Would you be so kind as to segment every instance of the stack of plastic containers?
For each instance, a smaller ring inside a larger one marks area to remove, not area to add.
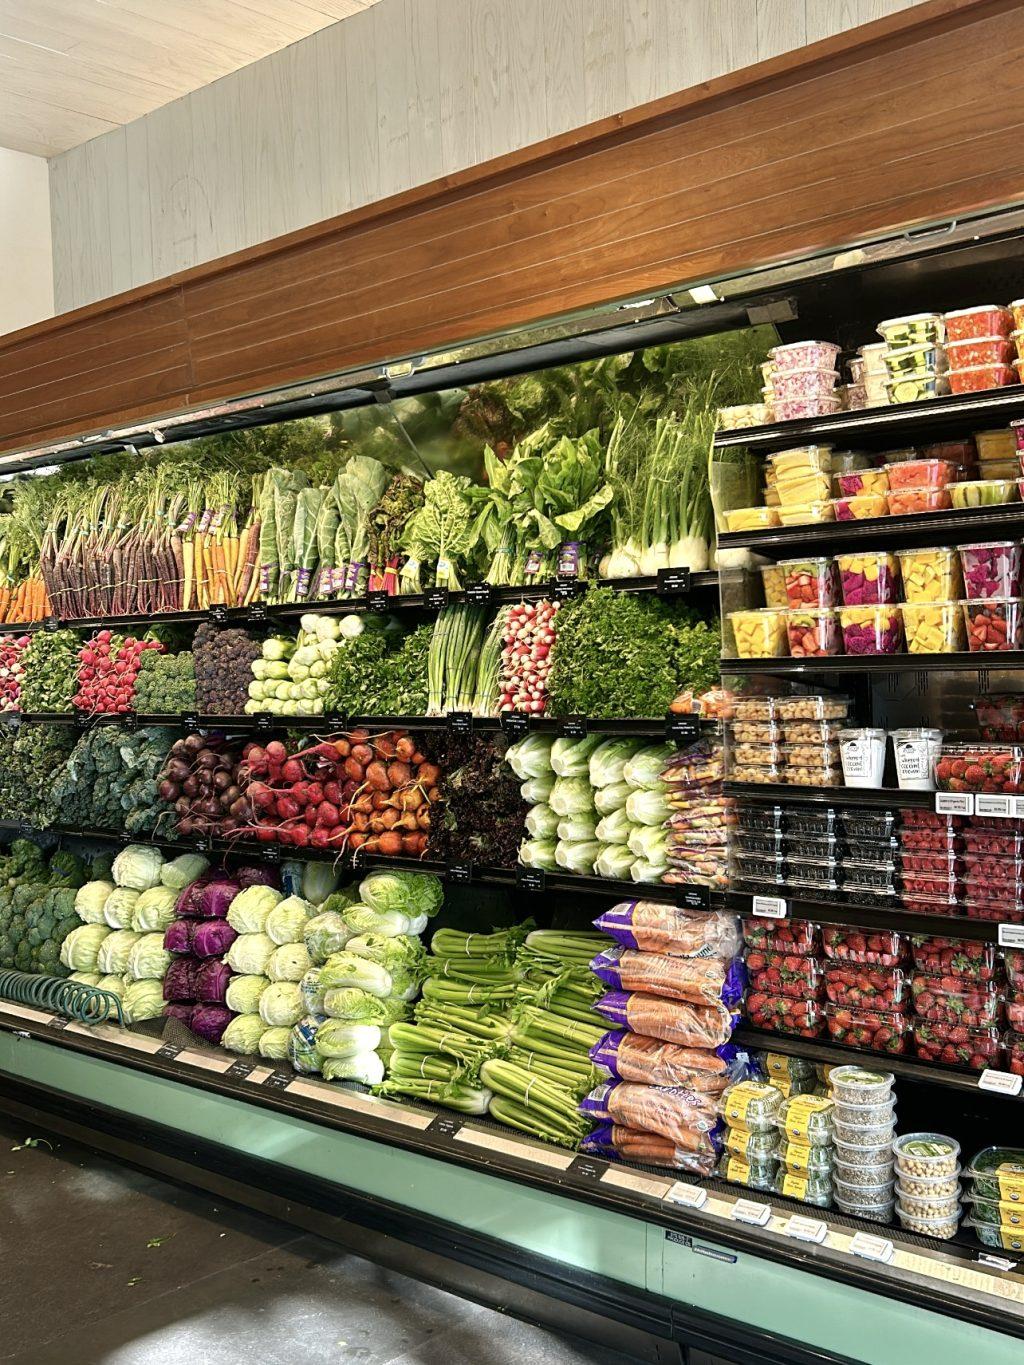
[[[1013,367],[1014,345],[1011,335],[1014,329],[1014,317],[1009,308],[988,304],[946,313],[944,319],[949,367],[949,382],[952,393],[964,393],[992,389],[1016,382],[1018,376]]]
[[[890,1222],[893,1212],[893,1143],[896,1120],[892,1073],[870,1071],[856,1066],[841,1066],[830,1071],[829,1083],[835,1103],[833,1118],[835,1147],[834,1184],[834,1202],[842,1212],[875,1222]]]
[[[1016,446],[1015,433],[1011,427],[975,433],[974,439],[977,459],[977,475],[980,480],[1015,479],[1019,474],[1018,454]]]
[[[909,1030],[908,1013],[910,993],[907,971],[908,955],[905,937],[892,931],[842,926],[823,926],[824,972],[827,1001],[825,1014],[829,1037],[836,1042],[876,1052],[902,1053],[907,1050]]]
[[[904,908],[918,913],[956,916],[963,893],[963,818],[916,808],[904,808],[901,812],[901,826],[899,836],[899,854]]]
[[[822,787],[840,785],[842,780],[838,746],[838,728],[848,715],[850,703],[847,698],[818,694],[792,697],[756,697],[737,699],[734,710],[734,717],[727,731],[729,774],[731,781]]]
[[[778,1153],[780,1135],[776,1120],[784,1102],[781,1090],[768,1082],[745,1080],[732,1086],[722,1095],[719,1112],[726,1126],[722,1139],[725,1148],[717,1172],[722,1178],[761,1191],[773,1191],[779,1168]]]
[[[888,375],[886,389],[891,403],[897,404],[933,398],[950,392],[946,372],[948,365],[943,343],[944,333],[942,316],[936,313],[923,313],[886,320],[880,323],[877,330],[884,340],[886,348],[883,358]]]
[[[903,1228],[924,1236],[945,1240],[956,1235],[961,1212],[960,1147],[956,1141],[944,1135],[933,1133],[904,1134],[894,1142],[896,1214]]]
[[[922,1060],[981,1069],[1000,1066],[1002,1051],[1001,1024],[1004,1016],[1002,976],[993,945],[936,935],[914,938],[911,989],[914,1012],[912,1026],[917,1054]]]
[[[780,561],[777,567],[782,571],[787,607],[785,618],[789,653],[792,657],[814,657],[841,654],[841,643],[834,610],[839,598],[838,576],[835,563],[829,557],[811,556],[801,559]]]
[[[962,607],[968,645],[972,652],[998,652],[1020,648],[1024,629],[1021,606],[1022,550],[1018,542],[1001,541],[978,543],[962,546],[959,553],[963,572],[965,598]]]
[[[930,547],[898,551],[904,600],[901,613],[909,653],[931,653],[954,652],[963,648],[964,626],[961,605],[962,581],[960,560],[956,550],[948,547]]]
[[[973,816],[966,824],[963,833],[964,863],[964,910],[968,918],[999,922],[1020,918],[1024,913],[1024,825],[1021,821],[992,820]]]
[[[756,1027],[776,1032],[816,1038],[822,1031],[825,986],[818,926],[807,921],[795,920],[778,923],[748,917],[742,922],[748,984],[745,1009],[749,1022]]]
[[[1006,977],[1006,1004],[1007,1020],[1010,1026],[1004,1037],[1007,1069],[1015,1074],[1024,1075],[1024,950],[1006,948],[1003,952]]]
[[[859,349],[857,361],[851,362],[850,368],[852,384],[860,384],[864,387],[865,407],[886,406],[890,400],[887,386],[889,375],[885,360],[888,348],[885,342],[866,344]]]
[[[980,1151],[963,1172],[966,1188],[965,1200],[967,1208],[964,1224],[971,1227],[980,1242],[989,1247],[1018,1252],[1024,1251],[1024,1150],[992,1145]]]
[[[834,1144],[833,1139],[833,1101],[826,1097],[802,1093],[786,1099],[779,1111],[776,1120],[780,1135],[778,1152],[779,1166],[774,1185],[775,1192],[825,1208],[831,1207],[833,1197]]]
[[[867,457],[858,457],[855,462],[852,453],[843,458],[843,468],[835,468],[833,484],[835,494],[833,505],[836,520],[850,520],[881,517],[887,514],[886,494],[888,489],[888,475],[886,469],[868,467]],[[834,464],[838,464],[839,457],[834,454]]]
[[[765,468],[766,496],[773,493],[773,504],[777,506],[779,519],[783,525],[829,521],[834,519],[831,500],[833,465],[831,446],[809,445],[779,452],[769,457]]]
[[[770,353],[771,369],[766,387],[770,387],[776,420],[788,420],[834,414],[840,407],[840,398],[836,391],[840,377],[836,368],[840,347],[832,342],[802,341],[775,347]]]

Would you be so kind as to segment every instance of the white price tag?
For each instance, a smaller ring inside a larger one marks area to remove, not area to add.
[[[1017,1262],[1013,1260],[988,1253],[979,1253],[977,1257],[977,1262],[984,1266],[1002,1271],[1013,1271],[1017,1267]]]
[[[782,898],[759,895],[753,895],[752,900],[752,912],[753,916],[775,919],[784,919],[787,914],[787,902]]]
[[[733,1204],[730,1215],[733,1220],[764,1227],[771,1218],[771,1209],[769,1205],[760,1203],[747,1199],[739,1199]]]
[[[948,814],[968,816],[974,814],[974,793],[937,792],[935,799],[935,811],[939,814]]]
[[[850,1253],[859,1257],[887,1264],[893,1259],[894,1249],[892,1241],[873,1234],[858,1232],[851,1240],[849,1248]]]
[[[1015,818],[1024,818],[1024,797],[1017,795],[1012,798],[1012,813]]]
[[[997,934],[999,946],[1015,948],[1024,948],[1024,924],[999,924]]]
[[[1013,798],[1008,795],[996,795],[979,793],[974,796],[974,815],[996,818],[1013,818]]]
[[[665,1198],[670,1202],[692,1208],[703,1208],[707,1201],[707,1191],[705,1187],[679,1182],[675,1182],[666,1193]]]
[[[978,1083],[980,1089],[995,1093],[1012,1096],[1020,1094],[1024,1081],[1024,1076],[998,1070],[987,1068],[981,1072]]]
[[[828,1231],[827,1225],[824,1221],[814,1219],[801,1215],[792,1215],[784,1226],[783,1234],[791,1238],[820,1245],[825,1241]]]

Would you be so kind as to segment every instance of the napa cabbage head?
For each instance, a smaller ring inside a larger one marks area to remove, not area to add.
[[[341,1057],[352,1056],[362,1052],[371,1052],[379,1045],[382,1035],[379,1025],[348,1022],[333,1018],[329,1018],[319,1025],[316,1036],[316,1047],[323,1057]]]
[[[115,887],[109,896],[104,906],[104,919],[108,926],[115,929],[131,929],[136,903],[141,895],[138,891],[122,887]]]
[[[143,933],[132,948],[128,958],[127,975],[135,980],[151,979],[162,981],[171,960],[171,955],[163,947],[163,932]]]
[[[309,862],[304,865],[301,883],[301,896],[314,907],[320,907],[337,890],[342,876],[327,862]]]
[[[346,950],[331,956],[321,968],[320,982],[324,991],[344,987],[353,987],[365,991],[371,995],[384,998],[392,994],[392,979],[390,973],[376,962]]]
[[[313,905],[298,896],[290,896],[277,904],[267,916],[263,930],[278,945],[302,943],[304,927],[313,914]]]
[[[282,893],[268,886],[260,884],[244,888],[232,899],[226,917],[229,924],[241,935],[264,932],[267,919],[272,910],[284,900]]]
[[[440,880],[431,874],[402,871],[382,871],[370,874],[359,884],[359,896],[364,905],[378,912],[397,911],[411,918],[435,915],[443,903],[443,889]]]
[[[407,1003],[392,996],[381,998],[354,987],[342,987],[325,990],[323,994],[323,1013],[333,1018],[358,1022],[371,1023],[386,1026],[407,1018],[410,1012]]]
[[[312,965],[308,952],[302,942],[285,944],[278,947],[270,957],[265,968],[265,974],[271,982],[299,982]]]
[[[306,921],[303,931],[303,940],[313,962],[322,963],[333,953],[342,951],[355,931],[348,926],[343,915],[335,911],[325,910]]]
[[[324,1079],[330,1081],[343,1081],[360,1083],[366,1086],[376,1086],[382,1083],[385,1073],[384,1062],[377,1052],[372,1051],[344,1057],[324,1057],[321,1070]]]
[[[81,920],[85,923],[95,924],[106,923],[104,916],[104,908],[107,900],[115,889],[112,881],[102,880],[94,880],[86,883],[77,890],[75,898],[75,910]]]
[[[224,960],[233,972],[245,975],[266,975],[266,967],[277,946],[265,933],[241,933],[228,950]]]
[[[117,885],[141,892],[160,884],[162,867],[165,860],[159,850],[151,846],[130,844],[119,852],[112,863],[112,876]]]
[[[140,932],[150,932],[163,931],[175,917],[175,911],[177,892],[165,886],[159,886],[143,892],[139,895],[134,906],[131,928]]]
[[[257,1053],[262,1035],[266,1032],[268,1027],[258,1015],[253,1013],[243,1013],[231,1020],[226,1027],[221,1038],[221,1044],[226,1050],[243,1055],[253,1055]]]
[[[270,979],[263,974],[234,975],[226,988],[225,1001],[227,1008],[238,1014],[252,1014],[257,1012],[262,994],[270,984]]]
[[[506,750],[505,758],[515,774],[522,781],[552,774],[551,754],[554,741],[550,736],[535,733],[529,734]]]
[[[258,1012],[262,1021],[269,1026],[292,1026],[305,1014],[302,993],[297,983],[285,981],[271,983],[262,993],[259,1000]]]

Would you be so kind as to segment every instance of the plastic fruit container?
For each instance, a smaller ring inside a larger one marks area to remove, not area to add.
[[[837,603],[837,574],[834,562],[830,557],[811,557],[799,559],[780,561],[778,566],[783,572],[788,605],[792,608],[807,607],[834,607]]]
[[[837,1103],[858,1106],[868,1104],[885,1106],[889,1103],[895,1078],[892,1074],[851,1065],[831,1069],[829,1083]]]
[[[948,373],[949,388],[955,394],[983,391],[1000,387],[1017,382],[1017,376],[1012,366],[1004,364],[984,364],[961,369],[951,369]]]
[[[993,981],[998,967],[995,944],[935,935],[916,935],[911,939],[913,963],[916,970],[932,976],[952,976],[964,981]]]
[[[845,652],[850,655],[886,655],[899,653],[902,645],[902,629],[899,609],[894,606],[840,607],[839,614]]]
[[[956,1140],[941,1134],[929,1132],[902,1134],[892,1145],[896,1171],[898,1178],[915,1177],[931,1179],[954,1176],[959,1172],[960,1145]]]
[[[985,901],[975,900],[970,897],[964,897],[960,908],[967,919],[991,923],[1007,923],[1020,924],[1024,923],[1024,905],[1008,905],[1004,902],[995,902],[990,899]]]
[[[738,658],[759,658],[784,656],[787,652],[787,641],[785,613],[778,610],[765,609],[733,612],[728,615],[732,625]]]
[[[1003,959],[1006,971],[1008,985],[1015,992],[1024,991],[1024,949],[1012,949],[1008,948],[1003,950]]]
[[[888,515],[888,507],[885,494],[864,494],[833,499],[833,505],[835,520],[843,521],[873,519]]]
[[[746,947],[789,955],[808,956],[817,952],[819,945],[819,927],[808,921],[791,920],[775,923],[748,917],[742,920],[742,936]]]
[[[827,522],[835,520],[835,512],[830,500],[779,506],[778,512],[780,523],[785,526]]]
[[[1016,1075],[1024,1075],[1024,1032],[1011,1030],[1004,1035],[1004,1042],[1007,1070]]]
[[[795,447],[772,454],[768,458],[766,467],[774,479],[796,477],[809,473],[823,473],[831,476],[833,451],[830,445],[807,445]]]
[[[870,1011],[893,1011],[903,1004],[908,995],[908,982],[901,968],[843,962],[832,960],[824,966],[824,982],[827,999],[834,1004],[848,1006]]]
[[[958,1204],[954,1213],[944,1213],[934,1217],[925,1217],[909,1212],[897,1198],[895,1205],[895,1213],[901,1225],[906,1229],[924,1236],[940,1240],[947,1240],[955,1236],[958,1229],[960,1212]]]
[[[816,1037],[821,1034],[824,1022],[822,1006],[817,1001],[809,1000],[799,1001],[751,990],[746,997],[745,1008],[747,1017],[753,1026],[772,1031],[808,1037]]]
[[[897,491],[908,488],[933,487],[942,488],[957,478],[957,466],[949,461],[934,458],[918,459],[886,464],[885,468],[888,477],[889,491]]]
[[[834,609],[827,607],[786,611],[786,622],[790,656],[795,658],[832,656],[842,654],[842,642]]]
[[[773,992],[798,999],[807,998],[821,998],[823,987],[823,971],[816,957],[755,949],[748,949],[745,956],[746,966],[752,988],[760,991]]]
[[[967,981],[951,976],[929,976],[915,972],[911,980],[911,992],[915,1012],[919,1018],[939,1023],[959,1024],[974,1028],[984,1028],[1000,1022],[1002,1017],[1002,1003],[998,988],[994,982]]]
[[[961,573],[958,553],[955,549],[946,547],[901,550],[897,552],[899,562],[905,601],[910,604],[925,603],[941,603],[959,600],[961,593]]]
[[[719,1102],[719,1113],[729,1126],[739,1126],[751,1132],[775,1132],[775,1119],[782,1105],[783,1097],[775,1087],[765,1082],[743,1080],[731,1086],[723,1092]]]
[[[1016,354],[1013,341],[1007,336],[996,335],[984,337],[974,337],[964,340],[948,342],[946,349],[950,367],[955,370],[998,365],[1006,366],[1010,364]]]
[[[801,341],[777,346],[768,351],[773,365],[773,382],[777,379],[778,375],[796,369],[813,368],[834,370],[841,348],[838,344],[830,342],[812,341]]]
[[[1024,622],[1021,599],[1017,597],[968,600],[962,603],[969,650],[973,652],[999,652],[1020,649]]]
[[[822,927],[823,950],[826,958],[838,962],[894,967],[906,960],[906,947],[902,936],[894,931],[884,930],[869,930],[856,927],[832,926],[827,925]]]
[[[944,335],[943,319],[939,313],[919,313],[885,320],[879,323],[877,330],[890,350],[917,345],[928,345],[942,342]],[[863,355],[869,348],[865,347],[861,349]]]
[[[888,405],[890,401],[886,386],[888,379],[888,372],[883,368],[879,371],[865,371],[864,384],[866,407],[876,407]]]
[[[1021,586],[1022,552],[1020,542],[998,541],[962,545],[959,551],[963,575],[965,596],[969,600],[992,598],[1013,598],[1020,594]]]
[[[1000,1030],[995,1026],[973,1027],[916,1018],[911,1022],[917,1056],[924,1061],[937,1062],[980,1070],[997,1065],[1002,1053]]]
[[[848,698],[836,695],[826,695],[820,693],[773,698],[774,712],[778,719],[783,722],[798,721],[836,721],[845,719],[849,713],[851,704]]]
[[[996,819],[987,822],[981,817],[975,817],[970,826],[964,830],[962,838],[965,855],[992,855],[1019,858],[1024,857],[1024,830],[1020,821]]]
[[[1019,501],[1018,482],[1012,479],[999,479],[976,480],[954,484],[949,490],[953,506],[959,510],[996,505]]]
[[[914,654],[929,654],[962,652],[965,648],[963,615],[959,602],[922,602],[918,603],[904,603],[901,608],[901,615],[908,652]]]
[[[729,532],[742,532],[777,527],[781,524],[777,509],[762,506],[729,510],[724,514]]]
[[[948,376],[930,371],[917,371],[888,379],[885,384],[890,403],[901,404],[932,399],[947,394],[950,389]]]
[[[717,425],[720,430],[734,430],[751,428],[764,425],[768,419],[764,402],[720,407],[717,412]]]
[[[837,492],[845,498],[868,494],[884,494],[888,488],[888,473],[883,469],[861,469],[834,475]]]
[[[789,604],[786,589],[784,572],[779,565],[775,564],[762,567],[761,572],[766,608],[785,609]]]
[[[987,461],[980,461],[977,466],[978,477],[983,480],[1008,479],[1013,480],[1017,478],[1020,471],[1019,461],[1015,459],[994,459]]]
[[[832,396],[839,381],[839,373],[833,368],[796,368],[794,369],[776,369],[772,382],[773,396],[776,401]]]
[[[933,344],[917,344],[885,351],[883,358],[887,372],[890,378],[922,373],[940,373],[946,369],[946,357],[944,349]]]
[[[1009,336],[1013,323],[1012,309],[999,305],[978,305],[970,308],[957,310],[945,314],[943,319],[947,341],[955,342],[984,337]]]
[[[777,478],[773,490],[777,497],[777,505],[781,508],[788,508],[829,500],[832,490],[832,477],[827,473],[812,471]]]
[[[840,400],[836,397],[816,397],[776,401],[774,406],[776,419],[780,421],[804,419],[832,415],[840,409]]]
[[[834,1041],[872,1051],[899,1054],[906,1052],[908,1045],[909,1027],[906,1016],[902,1011],[883,1012],[830,1003],[825,1006],[826,1025],[829,1037]]]
[[[886,493],[886,503],[889,515],[896,516],[911,515],[933,511],[948,510],[952,505],[951,495],[948,488],[922,487],[918,488],[906,488],[897,492]]]
[[[858,606],[895,603],[898,599],[899,573],[899,562],[891,552],[843,553],[836,558],[843,602],[847,606]]]
[[[1012,428],[1007,427],[975,433],[974,439],[979,462],[1011,459],[1015,457],[1017,452],[1017,444]]]

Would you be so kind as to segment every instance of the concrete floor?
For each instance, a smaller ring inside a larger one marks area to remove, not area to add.
[[[24,1145],[33,1136],[0,1115],[0,1360],[22,1365],[220,1365],[337,1362],[384,1365],[630,1365],[624,1356],[559,1338],[347,1254],[313,1236],[115,1164],[69,1141]]]

